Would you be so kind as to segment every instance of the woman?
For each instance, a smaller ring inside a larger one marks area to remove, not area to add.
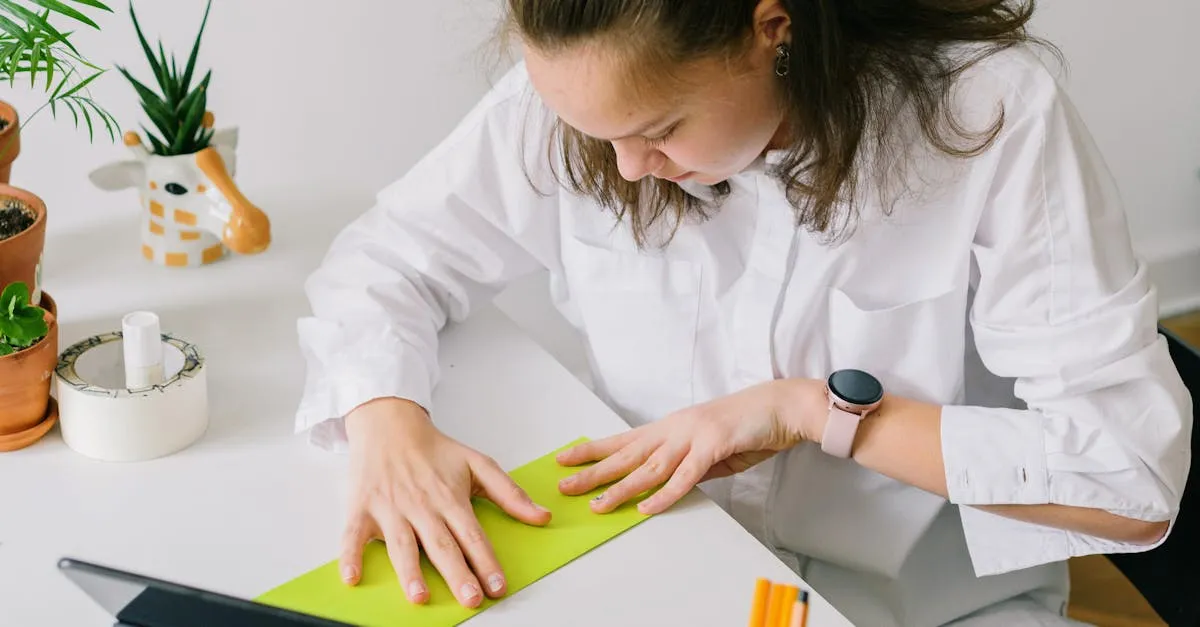
[[[569,495],[613,482],[592,508],[601,515],[649,487],[663,487],[638,507],[659,513],[697,484],[858,625],[1065,624],[1066,559],[1074,555],[1148,550],[1166,539],[1188,468],[1191,403],[1156,329],[1156,295],[1130,245],[1119,197],[1086,130],[1023,30],[1033,8],[999,0],[509,0],[507,22],[523,46],[524,58],[441,144],[378,198],[378,205],[342,232],[307,286],[314,312],[299,327],[311,374],[297,420],[319,446],[348,448],[355,490],[342,563],[347,583],[358,581],[363,543],[381,537],[411,601],[429,598],[417,561],[420,546],[466,606],[505,594],[505,581],[468,503],[472,492],[486,495],[517,519],[538,526],[550,518],[489,459],[442,434],[426,412],[436,376],[436,333],[521,275],[548,268],[556,305],[585,337],[599,394],[636,429],[565,452],[564,465],[601,460],[560,486]],[[978,386],[1008,379],[1020,403],[999,404]]]

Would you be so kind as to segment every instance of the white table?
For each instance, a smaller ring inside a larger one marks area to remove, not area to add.
[[[292,199],[287,213],[275,212],[275,246],[263,256],[235,258],[197,271],[159,268],[140,261],[135,223],[125,219],[48,238],[46,288],[59,302],[62,348],[90,334],[119,327],[120,315],[142,307],[159,312],[165,329],[197,343],[208,357],[211,427],[201,442],[176,455],[135,465],[94,462],[66,448],[56,429],[34,447],[0,456],[0,626],[104,627],[111,620],[55,569],[58,557],[72,556],[241,597],[253,597],[339,555],[345,491],[345,458],[315,449],[293,431],[293,414],[303,381],[303,366],[295,339],[295,318],[307,312],[300,281],[321,256],[330,237],[351,215],[329,215],[327,205],[305,212],[301,199]],[[673,510],[636,527],[472,619],[469,625],[739,625],[745,622],[755,577],[804,583],[713,503],[696,492]],[[495,457],[506,468],[516,467],[580,436],[599,437],[624,429],[626,425],[561,365],[490,306],[443,336],[444,378],[435,395],[434,418],[450,435]],[[811,627],[839,627],[850,624],[816,593],[812,596]],[[282,197],[258,200],[264,207],[288,205]],[[162,288],[183,289],[172,298],[157,293]]]

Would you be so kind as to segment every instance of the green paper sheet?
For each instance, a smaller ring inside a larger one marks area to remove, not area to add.
[[[263,603],[365,627],[387,627],[413,625],[429,627],[449,627],[460,623],[509,597],[543,577],[647,519],[635,506],[651,492],[645,493],[607,514],[595,514],[590,509],[588,501],[602,490],[603,486],[588,494],[573,497],[561,495],[557,487],[559,480],[579,471],[581,467],[562,467],[553,459],[559,449],[510,472],[512,479],[527,491],[531,498],[552,512],[552,521],[543,527],[530,526],[512,518],[489,501],[476,498],[474,507],[479,520],[493,547],[507,578],[508,594],[497,600],[486,598],[479,608],[464,608],[457,602],[447,585],[422,552],[422,567],[431,597],[426,604],[416,605],[407,600],[382,543],[372,542],[365,547],[362,579],[356,587],[342,583],[336,559],[263,594],[257,600]],[[582,438],[562,448],[587,440]]]

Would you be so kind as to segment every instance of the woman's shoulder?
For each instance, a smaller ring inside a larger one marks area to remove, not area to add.
[[[1046,48],[1034,43],[1018,43],[1001,49],[988,49],[982,44],[971,44],[953,48],[950,53],[962,61],[975,60],[962,74],[958,83],[957,100],[962,107],[994,114],[997,105],[1003,105],[1006,121],[1027,116],[1039,116],[1069,98],[1061,81],[1065,76],[1065,66],[1051,48]]]

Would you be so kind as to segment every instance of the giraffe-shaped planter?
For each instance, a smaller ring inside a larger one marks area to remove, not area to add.
[[[209,146],[195,153],[165,156],[154,154],[145,146],[136,132],[125,132],[124,142],[137,159],[108,164],[92,172],[90,178],[97,187],[108,191],[137,188],[141,203],[142,254],[145,259],[165,266],[193,267],[216,262],[230,253],[254,254],[264,251],[270,243],[270,226],[268,217],[244,196],[233,181],[236,167],[237,128],[214,132]],[[205,128],[212,128],[212,114],[205,113]]]

